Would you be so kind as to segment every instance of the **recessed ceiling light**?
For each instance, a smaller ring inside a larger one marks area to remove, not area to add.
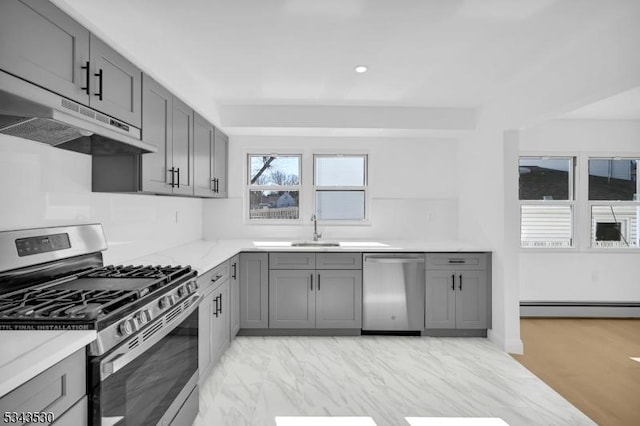
[[[360,65],[355,67],[355,72],[359,73],[363,73],[367,72],[368,68],[368,67],[364,65]]]

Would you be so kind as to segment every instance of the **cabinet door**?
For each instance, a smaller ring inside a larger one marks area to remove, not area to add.
[[[89,32],[83,27],[51,3],[37,0],[1,0],[0,6],[0,66],[3,70],[85,105],[89,104],[88,90],[82,90],[87,84],[87,73],[81,67],[86,66],[89,59]]]
[[[214,196],[217,198],[227,198],[227,180],[228,172],[227,168],[228,156],[228,136],[226,135],[216,128],[215,131],[214,154],[214,178],[216,179]]]
[[[232,340],[237,334],[240,328],[240,304],[239,265],[239,256],[237,255],[229,260],[231,270],[230,281],[230,298],[229,296],[230,305],[229,309],[230,315],[230,336]]]
[[[356,270],[323,270],[317,272],[316,295],[316,328],[361,328],[362,320],[362,271]]]
[[[456,328],[469,329],[480,329],[487,328],[487,271],[456,271]]]
[[[92,34],[90,38],[91,84],[90,89],[91,93],[90,106],[109,115],[126,122],[136,127],[141,127],[142,81],[142,74],[141,70],[98,38]]]
[[[211,338],[212,344],[211,349],[213,362],[214,366],[217,363],[228,346],[229,342],[229,308],[229,283],[228,281],[220,285],[218,290],[214,292],[214,312],[211,333]]]
[[[314,281],[315,271],[295,270],[272,270],[269,274],[269,328],[315,328],[315,300]]]
[[[208,374],[213,365],[213,361],[211,347],[211,325],[214,317],[213,300],[217,294],[210,294],[205,296],[199,306],[198,311],[199,320],[198,323],[198,365],[200,380],[201,382]]]
[[[268,328],[268,253],[241,253],[240,258],[240,269],[239,273],[240,283],[240,328]]]
[[[213,178],[213,165],[214,127],[206,120],[198,114],[194,112],[194,157],[193,161],[194,169],[194,195],[205,197],[213,197],[215,188]]]
[[[142,155],[142,190],[146,192],[163,193],[171,193],[171,174],[170,170],[172,166],[172,105],[173,97],[169,91],[145,74],[143,80],[143,93],[142,140],[146,143],[157,147],[157,152]]]
[[[453,289],[455,275],[454,271],[442,270],[428,270],[426,274],[425,313],[425,328],[442,328],[451,329],[456,328],[456,295]]]
[[[193,110],[183,102],[174,97],[173,100],[172,125],[172,166],[175,170],[174,181],[173,194],[188,195],[193,195],[193,170],[192,166],[193,140]]]

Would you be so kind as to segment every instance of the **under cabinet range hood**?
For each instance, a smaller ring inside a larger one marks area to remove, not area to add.
[[[158,151],[155,147],[141,141],[141,130],[137,128],[13,76],[0,70],[0,134],[10,135],[48,144],[60,148],[92,155],[131,154],[141,154]]]

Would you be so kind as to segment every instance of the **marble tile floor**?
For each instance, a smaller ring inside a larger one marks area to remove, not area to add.
[[[276,426],[275,416],[370,416],[378,426],[409,425],[404,417],[489,417],[500,418],[510,425],[596,425],[591,420],[511,357],[483,338],[445,338],[384,336],[314,337],[236,337],[214,370],[200,387],[200,410],[194,426]]]

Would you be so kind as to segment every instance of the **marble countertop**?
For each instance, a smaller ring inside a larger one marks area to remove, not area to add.
[[[63,359],[89,344],[97,338],[95,330],[81,331],[40,331],[30,330],[28,331],[0,331],[0,340],[2,344],[0,351],[0,398],[6,394],[39,374]]]
[[[132,259],[128,263],[135,264],[174,265],[189,265],[201,275],[240,252],[261,252],[281,251],[285,252],[298,251],[325,252],[453,252],[488,252],[492,249],[479,247],[460,241],[378,240],[374,241],[383,245],[370,246],[368,241],[348,241],[349,246],[335,247],[293,247],[284,245],[288,240],[267,239],[261,238],[258,242],[265,243],[273,243],[273,245],[264,245],[256,246],[253,240],[243,239],[231,240],[199,240],[176,247],[140,257]]]

